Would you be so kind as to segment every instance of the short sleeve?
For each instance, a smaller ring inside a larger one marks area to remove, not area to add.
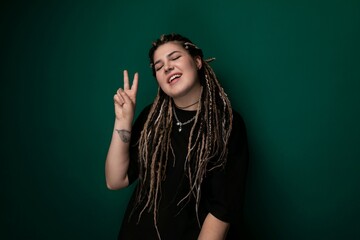
[[[128,173],[129,185],[133,183],[138,177],[139,173],[139,163],[138,142],[145,123],[149,112],[151,107],[151,105],[149,105],[143,109],[133,124],[129,152],[130,156],[130,160],[127,175]]]
[[[233,111],[233,126],[229,141],[228,150],[228,155],[225,167],[216,169],[212,171],[210,171],[205,179],[205,189],[206,195],[204,196],[208,211],[217,218],[228,223],[238,222],[242,216],[247,169],[249,156],[245,123],[242,118],[237,112]]]

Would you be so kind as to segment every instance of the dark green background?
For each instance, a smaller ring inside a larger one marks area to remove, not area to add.
[[[217,61],[212,64],[236,109],[243,115],[247,125],[251,154],[245,210],[248,235],[256,239],[360,239],[360,147],[360,93],[360,1],[352,0],[325,1],[247,0],[196,1],[192,0],[174,1],[157,0],[151,1],[1,1],[1,137],[1,239],[115,239],[131,189],[112,191],[106,189],[104,175],[104,163],[113,127],[113,95],[122,82],[122,70],[126,68],[133,74],[137,70],[140,74],[137,113],[155,97],[156,85],[148,66],[147,52],[152,41],[162,33],[177,32],[189,37],[203,49],[207,57],[216,57]]]

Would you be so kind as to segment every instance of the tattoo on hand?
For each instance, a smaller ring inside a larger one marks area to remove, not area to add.
[[[131,132],[127,130],[121,129],[115,129],[119,135],[121,140],[125,143],[129,143],[130,142]]]

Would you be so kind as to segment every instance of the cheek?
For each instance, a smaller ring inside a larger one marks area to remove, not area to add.
[[[188,70],[197,72],[197,66],[195,62],[193,61],[188,61],[185,66],[186,66],[186,67]]]
[[[186,67],[187,67],[187,71],[188,70],[190,75],[194,77],[195,76],[197,76],[198,72],[197,74],[198,70],[197,67],[194,63],[190,62],[189,62]]]
[[[157,73],[156,71],[155,76],[157,83],[160,83],[161,81],[161,75],[158,71]]]
[[[156,80],[157,84],[161,87],[165,85],[166,81],[165,83],[165,80],[162,79],[161,76],[160,77],[158,73],[156,76]]]

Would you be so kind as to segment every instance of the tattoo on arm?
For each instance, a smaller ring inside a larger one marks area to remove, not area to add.
[[[129,143],[130,142],[131,132],[127,130],[121,129],[115,129],[119,135],[121,140],[125,143]]]

